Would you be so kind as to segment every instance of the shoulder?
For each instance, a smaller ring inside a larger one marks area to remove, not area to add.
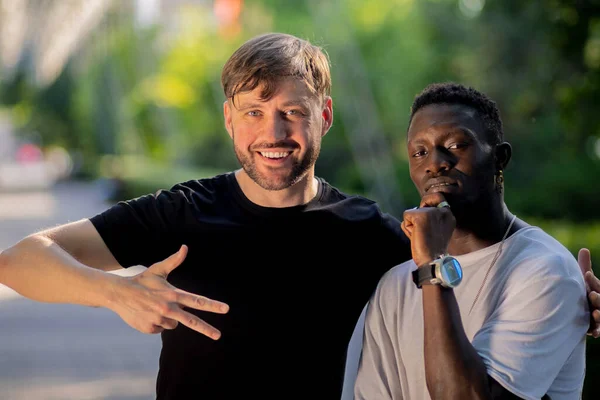
[[[537,293],[537,299],[544,304],[553,304],[557,302],[571,301],[579,308],[578,301],[585,300],[585,285],[582,274],[575,258],[563,245],[539,228],[535,227],[527,227],[516,233],[514,238],[506,248],[506,252],[502,255],[504,267],[498,271],[498,278],[505,280],[507,284],[506,289],[508,296],[515,300],[520,299],[521,293]]]
[[[359,195],[346,193],[330,184],[322,178],[317,178],[323,183],[323,194],[321,200],[322,205],[328,207],[332,212],[341,217],[356,220],[371,220],[391,226],[397,224],[399,228],[400,221],[391,215],[382,211],[379,204],[375,201],[366,197]]]
[[[404,297],[412,292],[412,288],[414,285],[412,278],[412,271],[417,268],[412,259],[411,259],[393,267],[383,275],[377,285],[376,294],[380,301],[389,302],[398,300],[400,296]]]
[[[160,190],[156,193],[156,197],[167,200],[172,199],[184,199],[190,202],[197,200],[205,202],[211,202],[216,200],[220,196],[227,192],[231,182],[233,172],[229,172],[211,177],[177,183],[168,190]]]
[[[510,245],[510,252],[514,261],[520,264],[526,264],[531,273],[541,273],[565,277],[570,276],[581,277],[581,273],[574,255],[563,245],[550,235],[538,227],[530,226],[517,232]]]
[[[138,215],[141,213],[145,215],[153,214],[167,216],[172,216],[190,208],[199,209],[216,202],[219,196],[223,196],[227,192],[227,173],[209,178],[181,182],[174,185],[169,189],[161,189],[155,192],[127,200],[121,201],[110,208],[104,213],[132,213]]]

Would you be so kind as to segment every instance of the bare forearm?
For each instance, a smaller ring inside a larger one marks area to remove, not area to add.
[[[34,300],[44,302],[77,304],[96,307],[109,305],[116,281],[121,277],[85,266],[74,258],[49,238],[39,235],[26,238],[0,254],[0,283],[9,287],[26,297]]]
[[[463,328],[457,303],[453,291],[436,286],[423,286],[424,334],[424,347],[425,365],[427,386],[432,399],[455,399],[459,398],[478,399],[486,399],[490,397],[487,371],[481,359],[467,338]]]

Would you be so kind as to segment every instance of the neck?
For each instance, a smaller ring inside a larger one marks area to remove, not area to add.
[[[319,184],[318,180],[315,178],[313,170],[308,171],[308,173],[291,187],[280,190],[267,190],[263,188],[250,178],[243,169],[238,169],[235,174],[238,183],[245,196],[252,202],[260,206],[266,207],[277,208],[291,207],[305,204],[312,200],[317,195]]]
[[[482,207],[469,207],[469,211],[464,213],[456,212],[457,226],[453,234],[448,247],[449,254],[459,255],[468,253],[488,247],[501,241],[506,233],[513,216],[508,209],[502,199]],[[514,223],[507,237],[519,229]]]

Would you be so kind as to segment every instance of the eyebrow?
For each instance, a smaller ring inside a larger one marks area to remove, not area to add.
[[[449,129],[448,129],[442,134],[441,139],[443,142],[453,135],[461,133],[469,137],[470,139],[477,140],[476,134],[468,128],[461,126],[455,126]],[[408,142],[412,145],[418,145],[426,142],[426,140],[419,137],[418,139]]]
[[[308,108],[308,99],[302,99],[300,100],[290,100],[286,102],[283,103],[283,106],[287,107],[292,106],[298,106],[306,108]]]
[[[308,99],[303,99],[301,100],[291,100],[287,101],[282,104],[283,107],[297,106],[305,109],[309,109]],[[238,106],[237,110],[241,111],[249,109],[262,108],[263,104],[259,102],[251,102],[249,103],[243,103]]]
[[[247,109],[256,108],[260,108],[261,106],[261,104],[259,103],[254,102],[250,103],[245,103],[241,104],[237,107],[237,110],[242,111]]]

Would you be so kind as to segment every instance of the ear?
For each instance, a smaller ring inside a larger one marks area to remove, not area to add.
[[[232,117],[231,106],[229,100],[226,100],[223,104],[224,121],[226,130],[228,131],[229,136],[233,139]]]
[[[324,101],[322,111],[322,116],[323,120],[322,131],[321,136],[323,137],[328,132],[331,127],[333,123],[332,99],[333,98],[327,96]]]
[[[507,142],[502,142],[496,146],[495,150],[496,170],[504,170],[507,166],[511,158],[512,154],[512,149],[511,145]]]

